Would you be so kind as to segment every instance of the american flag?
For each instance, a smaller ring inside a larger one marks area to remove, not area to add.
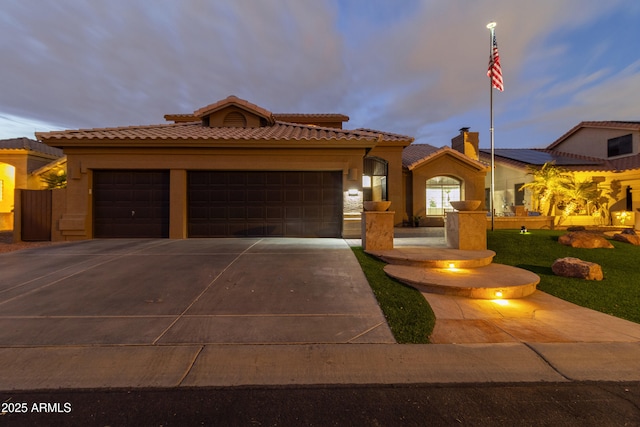
[[[492,87],[497,89],[500,91],[504,91],[504,87],[501,68],[499,55],[495,32],[493,32],[493,38],[492,49],[490,57],[487,75],[492,81]]]

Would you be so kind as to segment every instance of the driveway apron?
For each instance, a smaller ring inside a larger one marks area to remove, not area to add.
[[[228,239],[153,240],[93,240],[49,246],[0,255],[0,346],[135,345],[353,343],[394,343],[393,338],[368,284],[354,256],[345,241],[339,239],[247,238]]]

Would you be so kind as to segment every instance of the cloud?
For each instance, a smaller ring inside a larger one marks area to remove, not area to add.
[[[242,96],[271,108],[308,104],[312,98],[325,107],[342,88],[330,86],[343,72],[340,37],[334,32],[335,11],[318,2],[289,0],[284,2],[264,1],[205,2],[193,0],[178,3],[166,0],[155,2],[124,0],[94,1],[41,2],[36,9],[30,1],[11,2],[0,11],[4,20],[13,22],[3,33],[0,48],[4,58],[11,58],[3,71],[7,77],[0,82],[3,95],[0,107],[5,113],[54,121],[67,126],[100,126],[161,121],[163,114],[170,112],[189,112],[231,94]]]
[[[635,110],[621,95],[636,83],[637,69],[623,75],[614,63],[598,64],[616,46],[606,34],[589,46],[571,37],[597,21],[626,8],[629,2],[580,0],[517,2],[506,0],[408,0],[395,4],[384,0],[235,0],[231,2],[192,0],[110,0],[47,2],[28,0],[5,0],[0,11],[0,53],[5,60],[0,81],[0,113],[68,128],[99,127],[163,122],[163,114],[189,112],[234,93],[274,112],[338,112],[351,116],[350,127],[369,127],[426,138],[441,138],[449,127],[447,140],[462,125],[475,125],[487,117],[489,34],[484,25],[491,20],[498,21],[497,34],[506,88],[495,108],[514,132],[544,119],[548,127],[557,125],[562,114],[581,113],[607,94],[599,85],[621,93],[608,96],[623,107],[616,111],[631,113]],[[618,75],[618,84],[609,76]],[[574,56],[579,49],[584,58]]]

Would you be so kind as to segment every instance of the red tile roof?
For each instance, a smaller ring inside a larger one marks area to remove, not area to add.
[[[367,129],[349,130],[333,127],[324,127],[311,124],[289,122],[281,119],[311,119],[322,122],[346,121],[349,117],[338,114],[287,114],[275,115],[263,108],[235,96],[231,96],[199,109],[192,114],[173,114],[165,115],[165,119],[174,121],[176,123],[153,125],[71,130],[36,133],[36,137],[53,146],[77,145],[82,141],[86,143],[108,145],[124,144],[131,145],[133,141],[145,145],[162,141],[180,141],[182,146],[186,142],[222,144],[226,141],[271,141],[275,143],[279,141],[310,141],[343,143],[347,141],[366,144],[372,147],[382,141],[396,145],[407,145],[414,141],[412,137]],[[220,109],[231,105],[250,111],[267,119],[267,125],[258,127],[220,127],[204,125],[200,119]]]
[[[197,122],[154,125],[58,131],[36,133],[36,137],[56,147],[56,141],[69,140],[136,141],[162,140],[185,141],[209,141],[213,140],[224,141],[254,140],[259,141],[318,141],[339,140],[368,141],[375,142],[380,140],[392,142],[410,142],[414,139],[407,136],[391,134],[369,130],[344,130],[340,129],[281,122],[277,122],[272,126],[252,128],[234,127],[207,127]]]
[[[440,150],[440,148],[427,144],[412,144],[403,149],[402,157],[403,167],[409,168],[412,165],[417,163],[423,159]]]
[[[479,161],[475,160],[456,150],[448,146],[444,146],[439,148],[428,144],[411,144],[403,150],[402,157],[403,167],[407,168],[411,170],[423,163],[437,157],[448,154],[458,158],[463,161],[481,170],[486,168],[485,164]]]
[[[267,119],[268,124],[274,124],[275,120],[271,112],[257,105],[243,99],[241,99],[233,95],[232,95],[224,99],[199,109],[194,112],[194,116],[197,118],[201,118],[228,106],[233,105],[252,112]]]

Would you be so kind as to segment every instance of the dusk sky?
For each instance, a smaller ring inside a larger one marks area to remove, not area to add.
[[[589,120],[640,120],[640,1],[636,0],[221,0],[2,0],[0,11],[0,52],[3,59],[0,71],[0,139],[24,136],[34,138],[34,131],[121,126],[164,123],[164,113],[188,113],[233,94],[276,113],[341,113],[351,117],[345,128],[370,128],[413,136],[417,142],[443,146],[464,126],[480,133],[481,147],[489,147],[489,80],[486,75],[490,44],[486,23],[497,21],[496,33],[506,91],[494,91],[495,148],[534,148],[547,146],[579,122]]]

